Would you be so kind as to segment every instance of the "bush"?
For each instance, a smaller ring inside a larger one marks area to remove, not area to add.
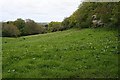
[[[2,31],[2,36],[7,37],[16,37],[20,36],[20,31],[19,30],[15,25],[11,24],[3,24]]]
[[[42,34],[47,32],[47,30],[44,26],[37,23],[30,19],[28,19],[25,21],[21,19],[17,19],[16,21],[12,21],[4,22],[3,25],[3,30],[2,31],[3,35],[1,36],[7,37],[11,37],[24,36],[38,34]]]
[[[41,28],[43,27],[39,25],[32,20],[30,20],[30,19],[26,21],[25,28],[23,30],[23,35],[32,35],[36,34],[43,33],[44,29],[45,28]]]
[[[79,26],[81,27],[79,28],[88,28],[90,26],[85,22],[81,22]]]
[[[14,25],[16,25],[16,26],[20,31],[22,36],[24,32],[23,31],[25,27],[25,21],[22,19],[21,18],[17,19],[15,22],[14,20]]]
[[[63,28],[61,24],[61,22],[51,22],[50,24],[49,22],[48,28],[49,32],[54,32],[63,30]]]

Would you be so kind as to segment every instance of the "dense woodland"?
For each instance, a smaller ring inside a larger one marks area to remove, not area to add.
[[[65,18],[62,22],[51,22],[47,25],[41,25],[30,19],[28,19],[24,20],[20,18],[14,21],[3,22],[2,27],[2,36],[5,37],[16,37],[29,35],[40,34],[51,32],[61,31],[66,30],[72,28],[81,28],[79,29],[86,28],[91,28],[95,27],[93,28],[100,27],[106,27],[119,28],[120,22],[120,15],[119,17],[120,11],[119,13],[120,7],[120,1],[119,3],[115,2],[117,3],[98,3],[88,2],[84,2],[80,5],[79,5],[78,9],[69,17]]]

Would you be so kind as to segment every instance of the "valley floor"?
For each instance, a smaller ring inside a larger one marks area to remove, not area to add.
[[[80,30],[74,29],[70,29],[70,30],[59,32],[29,36],[17,38],[3,38],[3,50],[2,48],[3,53],[2,57],[3,61],[3,66],[2,64],[3,70],[3,78],[78,78],[76,77],[83,78],[114,78],[118,77],[118,39],[117,35],[118,35],[117,31],[112,30],[96,29],[84,29]]]

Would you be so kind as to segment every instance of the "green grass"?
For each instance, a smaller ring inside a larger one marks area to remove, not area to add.
[[[114,78],[118,77],[118,49],[117,51],[118,45],[118,39],[117,35],[118,35],[117,31],[113,30],[97,29],[86,29],[80,30],[74,29],[70,29],[70,30],[45,34],[36,35],[23,37],[17,38],[3,38],[3,56],[2,54],[3,62],[3,78],[78,78],[76,77],[83,78]]]

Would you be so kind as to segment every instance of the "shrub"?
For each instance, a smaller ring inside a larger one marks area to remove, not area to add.
[[[45,27],[44,27],[41,25],[39,25],[32,20],[28,19],[26,22],[25,27],[23,30],[23,35],[32,35],[36,34],[45,33],[46,30]]]
[[[22,19],[21,18],[17,19],[15,22],[14,20],[14,25],[16,25],[16,26],[20,31],[22,36],[24,32],[23,31],[25,27],[25,21]]]
[[[19,30],[15,25],[11,24],[3,24],[2,31],[2,36],[7,37],[16,37],[20,36],[20,31]]]
[[[50,24],[49,22],[48,28],[49,32],[54,32],[62,30],[63,28],[61,24],[61,22],[51,22]]]

